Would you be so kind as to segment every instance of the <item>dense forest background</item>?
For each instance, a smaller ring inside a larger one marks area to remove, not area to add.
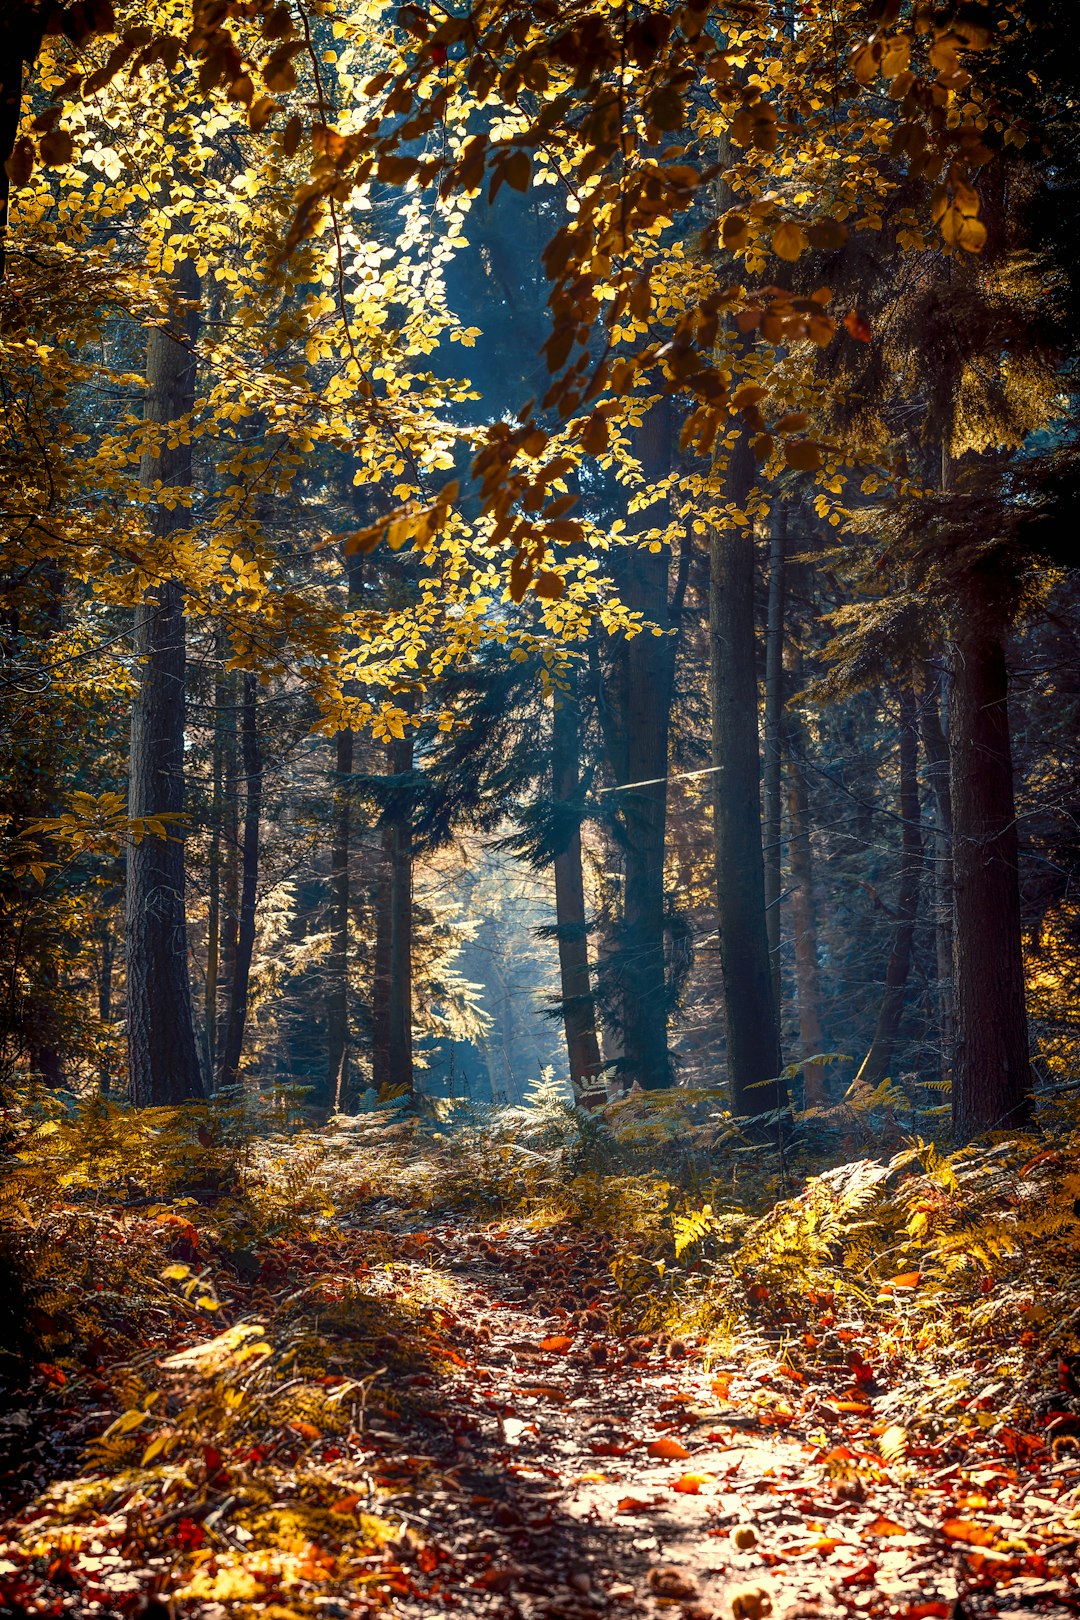
[[[1073,9],[1062,0],[430,0],[0,0],[0,1620],[357,1620],[445,1611],[504,1620],[592,1620],[605,1613],[700,1620],[986,1620],[1080,1609],[1080,588],[1075,568],[1080,180]]]
[[[350,1110],[383,1088],[513,1102],[547,1069],[592,1102],[629,1087],[722,1086],[737,1115],[871,1098],[907,1123],[953,1110],[957,1139],[1027,1117],[1033,1091],[1071,1084],[1074,1068],[1077,601],[1068,561],[1074,301],[1072,103],[1053,8],[777,8],[448,13],[349,5],[164,8],[9,6],[26,82],[9,60],[4,362],[4,1061],[8,1075],[163,1104],[238,1084],[304,1086],[311,1107]]]

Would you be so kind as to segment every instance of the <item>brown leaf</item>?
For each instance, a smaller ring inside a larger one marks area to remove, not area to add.
[[[680,1441],[671,1436],[663,1436],[649,1443],[647,1449],[650,1455],[667,1460],[685,1460],[692,1454]]]
[[[617,1514],[634,1514],[655,1511],[659,1504],[650,1500],[646,1500],[632,1496],[628,1496],[619,1500],[616,1509]]]
[[[822,466],[822,458],[819,446],[811,440],[802,439],[789,441],[784,448],[785,460],[791,468],[801,471],[815,471]]]

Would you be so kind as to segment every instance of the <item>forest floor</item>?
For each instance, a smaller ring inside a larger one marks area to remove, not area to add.
[[[28,1390],[0,1419],[6,1516],[0,1535],[0,1615],[267,1617],[458,1614],[504,1620],[587,1620],[600,1614],[730,1620],[859,1614],[892,1620],[1073,1614],[1080,1610],[1080,1447],[1000,1423],[920,1440],[891,1423],[888,1378],[864,1358],[857,1330],[842,1372],[808,1375],[760,1334],[711,1345],[636,1331],[611,1268],[613,1237],[559,1220],[486,1218],[363,1184],[349,1206],[311,1226],[238,1247],[222,1214],[227,1196],[201,1190],[175,1204],[100,1202],[57,1233],[74,1271],[93,1247],[98,1337],[82,1347],[77,1371],[39,1362]],[[144,1296],[120,1275],[150,1278]]]

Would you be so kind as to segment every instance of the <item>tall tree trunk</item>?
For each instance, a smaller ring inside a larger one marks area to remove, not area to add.
[[[170,820],[163,838],[148,830],[140,840],[129,839],[127,857],[126,931],[128,1056],[131,1100],[138,1106],[180,1103],[204,1094],[194,1025],[187,944],[184,835],[179,820]],[[179,817],[184,811],[185,633],[182,590],[178,582],[164,581],[135,610],[134,642],[136,691],[132,711],[127,814],[132,818]],[[195,393],[198,279],[191,261],[184,261],[177,277],[177,293],[188,305],[175,313],[169,330],[153,327],[148,339],[146,420],[163,425],[176,422],[194,409]],[[157,453],[146,452],[140,472],[144,489],[155,483],[180,491],[191,489],[191,444],[162,445]],[[161,542],[190,525],[188,508],[157,503],[150,510],[151,531]]]
[[[759,1114],[777,1108],[783,1100],[780,1047],[766,920],[760,796],[754,593],[755,559],[753,526],[730,524],[712,531],[709,609],[712,752],[718,915],[732,1105],[738,1114]],[[743,507],[754,483],[754,460],[744,434],[736,448],[728,481],[729,498]]]
[[[375,920],[375,941],[371,995],[372,1015],[372,1085],[377,1092],[391,1083],[390,1048],[391,958],[391,918],[393,842],[392,828],[388,820],[381,829],[374,898]]]
[[[211,764],[210,843],[208,866],[208,910],[206,964],[204,995],[205,1042],[207,1053],[207,1074],[216,1077],[218,1049],[218,994],[221,964],[221,870],[224,742],[223,731],[223,712],[229,691],[223,672],[225,643],[223,634],[219,630],[215,646],[216,663],[214,689],[214,710]]]
[[[800,1050],[803,1066],[804,1102],[807,1107],[818,1106],[824,1101],[824,1070],[822,1065],[806,1062],[806,1058],[822,1053],[824,1045],[817,949],[817,921],[814,897],[812,850],[810,836],[809,796],[804,765],[797,752],[790,751],[787,768],[787,802],[792,893],[790,899],[798,1008]],[[786,731],[789,738],[796,734],[790,724]]]
[[[411,795],[407,795],[394,816],[390,830],[389,967],[388,1051],[391,1084],[405,1087],[411,1092],[414,1088],[412,1033],[412,932],[413,876]],[[405,737],[393,744],[393,766],[395,775],[404,776],[412,772],[414,749],[413,735],[410,728]]]
[[[336,733],[336,808],[331,855],[331,896],[330,919],[331,947],[327,963],[327,1095],[338,1112],[347,1107],[350,1093],[349,970],[352,809],[351,782],[354,754],[353,730],[346,728]],[[358,553],[346,557],[347,608],[351,613],[359,603],[362,556]]]
[[[580,827],[575,805],[579,790],[579,715],[576,693],[556,690],[553,697],[552,724],[552,797],[559,806],[566,806],[567,821],[554,862],[554,873],[562,1012],[571,1084],[575,1098],[583,1099],[598,1086],[601,1068],[589,966]]]
[[[110,915],[101,896],[99,902],[101,909],[97,926],[99,949],[98,994],[98,1016],[103,1036],[107,1036],[112,1020],[112,989],[115,946],[114,934]],[[103,1055],[99,1068],[99,1087],[102,1097],[108,1097],[111,1085],[111,1075],[108,1057]]]
[[[955,1029],[953,972],[953,828],[949,770],[949,750],[941,719],[941,673],[928,665],[924,668],[924,680],[919,712],[921,737],[927,765],[927,779],[932,791],[935,811],[933,840],[934,860],[934,911],[941,1077],[950,1080],[953,1073]]]
[[[330,928],[331,944],[327,964],[327,1094],[336,1110],[341,1110],[347,1101],[349,1072],[348,989],[351,815],[350,786],[353,764],[353,734],[351,729],[342,729],[335,736],[335,812],[330,874],[331,896]]]
[[[223,713],[222,736],[223,759],[222,856],[219,990],[219,999],[223,998],[226,1012],[236,971],[240,901],[241,838],[240,829],[240,762],[237,718],[239,692],[235,671],[228,671],[223,678]]]
[[[608,701],[602,689],[597,693],[608,761],[618,787],[617,808],[621,820],[624,873],[622,918],[615,961],[622,1022],[621,1079],[648,1089],[666,1088],[674,1081],[668,1046],[668,991],[665,952],[665,906],[664,875],[670,711],[673,692],[676,645],[668,599],[669,551],[666,545],[656,553],[637,547],[626,552],[619,580],[620,593],[626,605],[664,633],[636,635],[616,653],[616,677]],[[671,403],[667,401],[649,411],[642,429],[641,460],[647,480],[654,482],[671,471]],[[649,521],[665,523],[666,507]]]
[[[1032,1084],[1026,1013],[1013,773],[1008,706],[1008,672],[1003,642],[987,583],[974,575],[955,611],[949,716],[950,785],[954,831],[954,955],[956,1045],[952,1111],[954,1140],[961,1145],[986,1130],[1011,1128],[1030,1117]]]
[[[254,674],[244,673],[242,680],[241,726],[241,747],[245,786],[240,903],[234,968],[229,987],[229,999],[220,1073],[220,1085],[228,1086],[237,1084],[248,1012],[250,974],[255,937],[262,791],[262,758],[257,723],[258,680]]]
[[[785,572],[788,507],[781,503],[774,511],[771,528],[766,647],[763,786],[764,877],[766,920],[772,978],[773,996],[778,1025],[781,1011],[781,917],[780,900],[782,888],[781,788],[784,687],[784,663]]]
[[[917,706],[912,688],[905,683],[899,690],[899,812],[902,818],[901,860],[896,911],[897,924],[887,965],[885,983],[871,1046],[856,1078],[873,1088],[888,1076],[903,1012],[917,916],[920,875],[923,861],[918,780]]]

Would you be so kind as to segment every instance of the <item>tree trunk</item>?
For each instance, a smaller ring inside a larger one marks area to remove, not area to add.
[[[240,904],[240,770],[237,723],[238,691],[235,671],[229,671],[223,679],[223,720],[222,733],[223,761],[222,860],[219,988],[227,1010],[236,971]]]
[[[954,957],[956,1044],[952,1110],[954,1140],[961,1145],[985,1131],[1021,1126],[1030,1116],[1032,1084],[1026,1015],[1016,827],[1008,704],[1008,673],[1003,642],[984,582],[974,577],[956,610],[949,715],[950,786],[954,831]]]
[[[257,705],[258,683],[255,674],[245,673],[242,678],[241,739],[242,762],[245,779],[245,799],[241,873],[241,891],[234,968],[230,983],[227,1020],[222,1052],[220,1084],[228,1087],[238,1082],[248,1008],[250,973],[255,939],[262,787],[262,758],[257,726]]]
[[[391,916],[393,840],[391,827],[388,820],[382,827],[374,897],[375,915],[375,942],[372,983],[372,1086],[378,1092],[391,1083],[390,1046],[391,958]]]
[[[99,902],[101,909],[97,929],[100,952],[98,982],[98,1014],[102,1035],[106,1038],[112,1022],[112,990],[115,944],[111,919],[102,896]],[[99,1088],[102,1096],[107,1097],[110,1091],[111,1076],[108,1058],[103,1056],[99,1069]]]
[[[208,910],[204,1013],[207,1072],[212,1078],[217,1072],[218,1024],[218,994],[221,964],[221,869],[224,741],[223,732],[223,711],[229,693],[223,670],[225,647],[224,636],[220,633],[216,639],[216,666],[214,689],[214,711],[211,768],[210,842],[208,865]]]
[[[819,1106],[824,1102],[824,1069],[822,1065],[805,1062],[807,1058],[823,1052],[824,1042],[820,1009],[821,1003],[817,953],[817,920],[814,900],[812,852],[810,837],[809,797],[805,770],[801,759],[793,753],[788,758],[787,801],[792,892],[790,899],[798,1008],[800,1051],[803,1067],[804,1101],[806,1107]]]
[[[668,1046],[668,992],[665,953],[665,902],[664,879],[669,731],[676,651],[668,600],[669,552],[666,546],[655,554],[643,548],[627,550],[618,582],[623,601],[664,634],[640,633],[619,649],[611,703],[598,693],[608,762],[620,790],[615,797],[621,821],[624,871],[623,904],[615,966],[622,1021],[621,1079],[648,1089],[666,1088],[674,1082]],[[655,481],[670,471],[671,445],[670,401],[649,412],[642,429],[641,460],[647,480]],[[665,509],[650,522],[665,523]]]
[[[349,1069],[348,1012],[348,982],[351,818],[350,783],[353,766],[353,734],[350,728],[336,733],[336,808],[331,856],[331,909],[330,924],[331,946],[327,964],[327,1035],[328,1047],[327,1094],[339,1112],[347,1101]]]
[[[782,504],[774,511],[771,531],[766,650],[763,781],[765,907],[774,1003],[778,1025],[782,1003],[781,968],[781,917],[780,900],[782,888],[781,785],[784,670],[785,562],[788,514],[787,506]]]
[[[391,1084],[414,1090],[412,1035],[412,825],[411,800],[407,798],[394,815],[390,830],[389,965],[388,1053]],[[404,776],[413,770],[413,733],[409,728],[404,739],[393,744],[393,766],[395,775]]]
[[[902,818],[901,863],[896,911],[897,924],[886,970],[886,978],[871,1047],[855,1078],[873,1088],[888,1076],[903,1012],[917,916],[920,873],[923,861],[918,780],[918,746],[916,701],[909,685],[899,689],[900,732],[899,743],[899,812]]]
[[[331,905],[330,920],[331,948],[327,964],[327,1094],[337,1112],[346,1109],[350,1099],[349,970],[352,809],[351,786],[355,743],[351,729],[343,729],[336,734],[336,810],[331,857]],[[362,558],[360,553],[344,558],[347,583],[347,611],[352,612],[359,604]]]
[[[953,1073],[955,1029],[953,972],[953,832],[948,743],[941,722],[941,673],[926,665],[920,712],[920,730],[927,767],[927,779],[933,793],[935,820],[933,839],[934,859],[934,910],[941,1079],[951,1079]]]
[[[574,804],[579,792],[579,716],[576,694],[555,690],[553,700],[552,723],[552,794],[556,804],[568,806],[564,845],[554,856],[554,873],[562,1012],[571,1084],[575,1098],[582,1101],[598,1087],[601,1068],[590,976],[580,829]]]
[[[128,843],[126,912],[127,1014],[130,1095],[136,1106],[178,1103],[204,1095],[193,1017],[187,943],[184,836],[179,820],[168,820],[164,838],[150,831]],[[136,692],[133,700],[129,768],[128,813],[131,818],[180,817],[184,809],[185,637],[182,589],[175,581],[163,581],[135,610],[134,640]],[[197,332],[198,279],[191,261],[184,261],[177,278],[177,291],[189,307],[175,316],[171,330],[152,328],[148,342],[146,419],[155,424],[174,423],[194,408],[196,363],[192,348]],[[140,472],[143,488],[151,488],[155,479],[178,492],[191,490],[190,443],[145,454]],[[187,507],[153,505],[149,521],[155,537],[162,541],[191,524]]]
[[[718,915],[732,1107],[739,1114],[760,1114],[777,1108],[783,1101],[780,1048],[766,920],[760,797],[754,595],[755,560],[753,527],[730,524],[712,533],[709,609],[713,787]],[[743,506],[755,480],[753,458],[744,436],[733,454],[728,493],[737,506]]]

